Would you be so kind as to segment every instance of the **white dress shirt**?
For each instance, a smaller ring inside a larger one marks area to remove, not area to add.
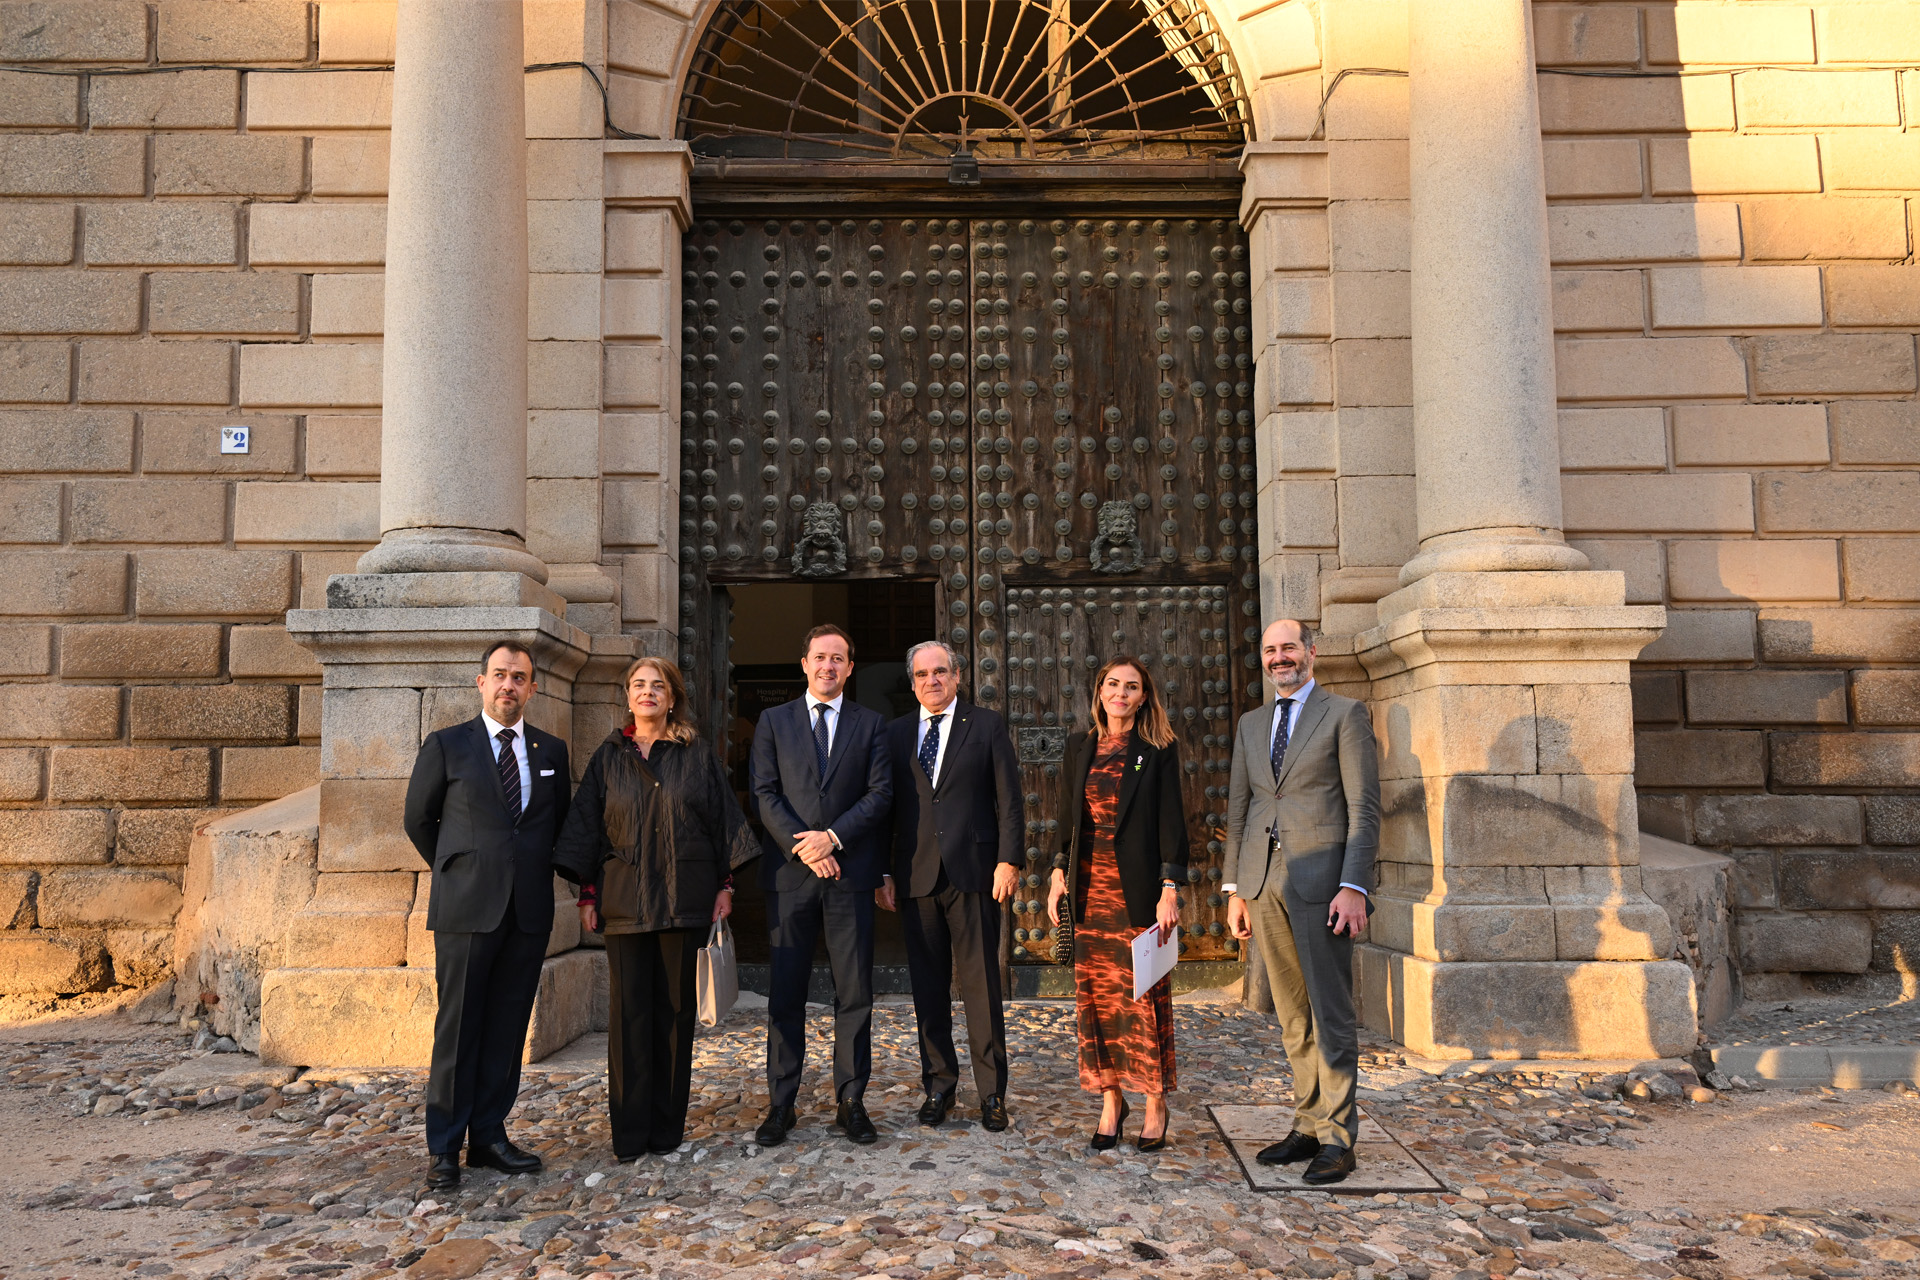
[[[814,730],[814,725],[819,718],[817,708],[824,705],[830,709],[827,717],[828,751],[830,756],[840,720],[844,693],[828,701],[823,701],[814,696],[809,689],[806,695],[808,727],[810,735]]]
[[[520,801],[523,811],[527,806],[531,791],[531,769],[525,737],[525,724],[524,719],[511,726],[502,725],[483,712],[482,718],[490,740],[489,753],[497,761],[499,746],[498,734],[503,730],[509,731],[520,775]]]
[[[1297,728],[1306,701],[1315,687],[1316,681],[1310,678],[1303,686],[1287,697],[1289,701],[1287,726],[1290,750],[1294,732]],[[1269,740],[1269,758],[1281,725],[1280,716],[1275,714]],[[1237,892],[1237,884],[1223,884],[1222,891],[1230,896]],[[1367,891],[1359,886],[1341,881],[1341,888],[1351,888],[1367,896]]]
[[[916,760],[920,749],[924,744],[933,715],[943,716],[940,733],[930,784],[937,786],[947,747],[952,735],[954,720],[953,710],[957,704],[956,698],[939,712],[929,711],[923,704],[920,708],[919,730],[916,740]]]

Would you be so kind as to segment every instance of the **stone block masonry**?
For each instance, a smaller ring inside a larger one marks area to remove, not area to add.
[[[312,350],[312,269],[376,269],[383,255],[387,73],[249,75],[248,66],[301,67],[317,59],[310,0],[40,0],[0,4],[0,60],[61,69],[228,64],[217,69],[126,75],[0,75],[0,579],[0,863],[13,878],[31,878],[38,905],[0,919],[0,990],[78,990],[162,978],[192,830],[241,806],[285,796],[317,780],[319,747],[299,739],[300,689],[317,689],[319,668],[284,636],[284,614],[310,588],[323,595],[326,567],[316,560],[306,583],[302,557],[311,550],[353,556],[377,539],[377,416],[372,467],[356,462],[350,486],[325,469],[339,451],[311,447],[305,409],[335,403],[379,411],[379,346],[354,343],[275,367],[273,353]],[[338,141],[378,156],[379,182],[345,182],[338,148],[312,159],[314,131],[343,128]],[[272,412],[242,411],[242,393],[264,375],[276,386]],[[220,453],[221,426],[250,427],[248,454]],[[275,490],[250,500],[247,487],[267,479]]]
[[[325,781],[318,858],[325,875],[413,871],[390,829],[410,737],[460,709],[442,690],[354,688],[327,704],[312,655],[286,637],[287,609],[326,610],[326,577],[347,572],[384,531],[380,458],[402,427],[380,405],[392,369],[388,206],[395,102],[393,5],[299,0],[38,0],[0,3],[0,62],[58,68],[217,65],[217,69],[75,79],[0,73],[0,582],[0,864],[55,885],[72,870],[129,879],[116,923],[56,912],[9,930],[6,973],[68,988],[148,973],[121,937],[150,932],[197,824]],[[1756,973],[1885,964],[1903,952],[1849,880],[1889,887],[1920,838],[1912,804],[1920,595],[1920,307],[1912,263],[1920,172],[1915,83],[1886,65],[1914,58],[1920,3],[1532,5],[1546,208],[1540,278],[1551,282],[1563,527],[1597,569],[1624,574],[1627,606],[1666,606],[1666,630],[1634,660],[1635,735],[1590,732],[1624,714],[1624,680],[1597,705],[1540,677],[1527,741],[1501,743],[1500,778],[1607,778],[1563,799],[1619,830],[1586,856],[1625,859],[1635,779],[1643,818],[1676,838],[1739,852],[1749,892],[1739,957]],[[1368,0],[1218,7],[1261,128],[1247,164],[1267,605],[1321,622],[1331,645],[1369,628],[1420,534],[1411,345],[1421,270],[1408,80],[1348,77],[1311,133],[1331,67],[1411,65],[1408,24]],[[524,536],[568,621],[669,637],[678,617],[679,236],[691,211],[676,144],[606,140],[591,80],[568,70],[525,83],[529,373]],[[700,36],[690,0],[546,0],[530,7],[525,61],[585,59],[608,81],[615,119],[643,134],[674,136],[674,75]],[[312,965],[388,964],[411,948],[391,905],[321,909],[297,947]],[[414,987],[355,988],[351,976],[280,993],[296,1009],[348,990],[396,1018],[415,1009]],[[1460,802],[1479,783],[1447,784],[1431,797],[1446,839],[1478,840]],[[1584,910],[1563,882],[1530,918],[1534,947]],[[244,421],[254,432],[249,455],[220,455],[218,427]],[[1471,773],[1458,735],[1415,753]],[[1629,78],[1558,75],[1569,68],[1656,73]]]

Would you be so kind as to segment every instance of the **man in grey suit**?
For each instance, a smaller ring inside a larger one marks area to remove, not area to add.
[[[1318,687],[1313,678],[1315,650],[1311,628],[1296,619],[1271,622],[1262,635],[1262,664],[1278,695],[1275,701],[1240,717],[1232,760],[1223,889],[1229,894],[1228,926],[1236,938],[1255,940],[1267,969],[1293,1077],[1296,1117],[1288,1137],[1257,1154],[1263,1164],[1307,1162],[1303,1180],[1314,1186],[1341,1181],[1353,1170],[1358,1121],[1354,1105],[1358,1052],[1351,972],[1353,939],[1366,924],[1380,824],[1378,760],[1366,706]]]

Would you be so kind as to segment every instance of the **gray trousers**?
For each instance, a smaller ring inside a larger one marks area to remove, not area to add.
[[[1358,1050],[1351,977],[1353,938],[1335,935],[1327,924],[1328,904],[1304,902],[1293,890],[1283,869],[1269,875],[1260,895],[1247,903],[1254,937],[1265,964],[1292,1074],[1296,1114],[1294,1129],[1327,1145],[1351,1148],[1357,1139],[1358,1120],[1355,1104]]]

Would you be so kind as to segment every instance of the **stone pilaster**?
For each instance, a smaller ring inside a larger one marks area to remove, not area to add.
[[[261,983],[261,1054],[278,1062],[376,1066],[426,1064],[435,1005],[432,936],[423,926],[430,879],[401,829],[403,797],[419,744],[427,733],[469,719],[480,710],[475,680],[482,651],[494,638],[516,640],[534,655],[538,689],[526,712],[530,723],[570,739],[574,684],[593,642],[566,618],[569,601],[547,584],[547,567],[527,550],[528,282],[523,16],[519,1],[402,0],[398,9],[387,259],[381,543],[360,559],[360,572],[329,578],[325,608],[289,612],[287,633],[314,653],[323,668],[317,881],[310,902],[289,921],[279,967]],[[578,951],[578,918],[556,880],[556,921],[528,1047],[535,1058],[562,1046],[590,1025],[593,957]]]
[[[1380,601],[1381,625],[1354,638],[1358,659],[1370,677],[1374,722],[1382,753],[1382,845],[1373,921],[1355,964],[1363,1021],[1428,1056],[1631,1057],[1685,1053],[1695,1044],[1693,985],[1687,965],[1673,961],[1670,923],[1641,886],[1628,665],[1664,625],[1661,607],[1624,605],[1624,578],[1615,572],[1432,574]]]
[[[360,559],[362,573],[508,571],[546,580],[546,567],[525,550],[527,431],[527,243],[523,12],[518,0],[475,5],[463,0],[401,0],[397,11],[386,254],[380,544]]]
[[[1524,0],[1430,0],[1410,6],[1411,42],[1409,149],[1411,216],[1414,435],[1419,552],[1401,571],[1403,585],[1433,572],[1585,569],[1588,561],[1562,538],[1551,293],[1544,178],[1529,10]]]
[[[1685,1053],[1695,1046],[1694,988],[1687,965],[1673,961],[1670,922],[1641,885],[1628,664],[1664,627],[1663,608],[1626,606],[1623,574],[1593,571],[1562,536],[1544,183],[1528,7],[1523,0],[1425,0],[1411,7],[1412,358],[1419,551],[1375,608],[1377,622],[1333,655],[1340,683],[1353,682],[1352,661],[1365,670],[1382,757],[1382,846],[1373,922],[1355,963],[1362,1020],[1422,1053],[1440,1057],[1635,1057]]]

